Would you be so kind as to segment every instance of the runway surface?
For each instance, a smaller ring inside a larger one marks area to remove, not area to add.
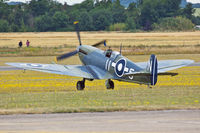
[[[0,66],[0,71],[4,71],[15,70],[22,70],[24,69],[14,67],[12,66]],[[195,63],[188,65],[191,66],[200,66],[200,62],[195,62]]]
[[[97,113],[77,113],[55,114],[38,114],[16,115],[0,115],[0,132],[26,132],[67,132],[119,132],[117,133],[124,132],[137,132],[141,133],[145,132],[158,133],[164,132],[177,133],[199,133],[200,129],[200,110],[169,110],[167,111],[151,111],[129,112],[119,112]]]

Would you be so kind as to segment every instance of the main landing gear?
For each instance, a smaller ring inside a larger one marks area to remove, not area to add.
[[[109,89],[114,89],[114,83],[111,79],[107,79],[109,80],[106,80],[105,85],[106,83],[106,88]]]
[[[77,90],[84,90],[85,86],[85,79],[86,81],[85,77],[82,81],[78,81],[76,85]],[[105,84],[107,89],[114,89],[114,83],[111,79],[107,79],[109,80],[106,80]],[[94,79],[90,80],[91,81]]]
[[[85,86],[85,79],[81,80],[83,81],[78,81],[76,86],[77,90],[84,90]]]

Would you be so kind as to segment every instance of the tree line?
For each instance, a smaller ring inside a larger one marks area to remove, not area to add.
[[[115,0],[113,3],[112,0],[86,0],[82,3],[70,6],[66,2],[64,5],[57,2],[53,0],[32,0],[28,3],[24,3],[16,5],[8,5],[5,0],[0,0],[0,32],[28,32],[65,31],[74,31],[73,21],[79,21],[79,26],[81,31],[89,31],[112,30],[121,30],[128,31],[143,30],[147,31],[152,30],[191,30],[194,26],[194,24],[200,24],[200,18],[192,15],[196,9],[193,9],[191,4],[189,4],[184,8],[180,8],[181,0],[139,0],[135,3],[131,3],[128,8],[126,8],[120,4],[120,0]]]

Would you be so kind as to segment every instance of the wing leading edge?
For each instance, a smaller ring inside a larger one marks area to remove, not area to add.
[[[108,74],[107,72],[96,67],[91,65],[84,66],[80,65],[67,65],[51,64],[47,64],[29,63],[5,63],[8,65],[27,70],[30,70],[44,72],[58,74],[72,76],[85,78],[90,79],[107,79],[112,78],[112,75]]]
[[[91,79],[95,78],[89,73],[89,72],[87,68],[85,66],[75,65],[66,65],[50,64],[45,64],[29,63],[6,63],[7,65],[14,66],[20,68],[26,69],[27,70],[31,70],[43,72],[58,74],[65,75],[73,76],[77,77],[81,77]]]

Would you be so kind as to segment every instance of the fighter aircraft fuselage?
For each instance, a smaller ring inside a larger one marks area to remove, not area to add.
[[[136,65],[136,64],[120,54],[120,53],[116,51],[112,51],[112,52],[109,58],[106,55],[106,51],[101,50],[97,48],[87,45],[82,45],[78,47],[79,53],[79,57],[83,65],[92,66],[98,67],[96,68],[107,72],[106,74],[114,75],[114,79],[116,80],[123,81],[133,82],[141,84],[150,84],[150,81],[149,76],[132,76],[134,75],[125,76],[125,75],[137,72],[146,71]],[[109,76],[107,76],[108,78],[109,80]]]

